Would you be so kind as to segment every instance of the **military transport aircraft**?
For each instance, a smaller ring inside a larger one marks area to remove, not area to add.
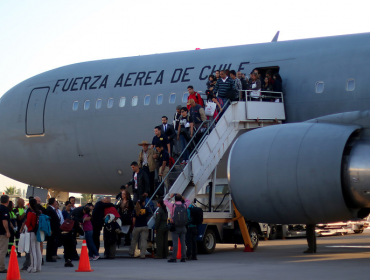
[[[287,123],[251,131],[241,135],[235,143],[229,157],[229,174],[233,197],[241,213],[248,211],[250,219],[278,223],[313,223],[312,217],[318,217],[321,222],[367,216],[370,205],[370,129],[370,96],[367,71],[370,64],[370,33],[351,35],[247,45],[85,62],[61,67],[27,79],[6,92],[0,100],[0,173],[19,181],[59,191],[69,191],[87,193],[116,193],[119,186],[127,182],[131,175],[130,162],[137,159],[139,151],[137,144],[144,140],[150,141],[153,135],[153,127],[159,124],[163,115],[173,118],[177,104],[186,105],[188,85],[193,85],[196,91],[205,91],[208,76],[220,69],[232,69],[248,74],[256,67],[263,73],[269,69],[280,74],[283,79],[283,89]],[[267,215],[272,219],[266,220]]]

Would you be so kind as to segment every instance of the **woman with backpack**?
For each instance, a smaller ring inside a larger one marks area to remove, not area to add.
[[[156,214],[155,223],[155,227],[154,227],[156,235],[156,239],[157,249],[156,254],[153,259],[167,259],[168,255],[168,235],[167,220],[168,214],[166,206],[164,204],[163,198],[159,198],[157,202],[158,210]]]
[[[173,263],[177,262],[176,257],[177,259],[178,244],[177,240],[180,239],[181,249],[181,262],[186,262],[186,247],[185,238],[187,230],[186,227],[188,220],[187,208],[188,208],[191,202],[180,194],[175,193],[168,196],[168,200],[165,200],[164,203],[170,211],[171,215],[171,228],[170,230],[172,235],[173,245],[173,251],[172,258],[167,261]],[[174,197],[175,199],[175,204],[168,201]],[[176,215],[173,214],[176,213]]]
[[[41,212],[38,209],[37,203],[36,199],[31,199],[29,203],[30,207],[26,219],[26,223],[27,229],[30,234],[30,246],[29,250],[30,256],[30,267],[26,270],[30,273],[40,272],[41,270],[42,257],[41,253],[40,244],[37,240],[36,234],[38,229],[39,216]]]

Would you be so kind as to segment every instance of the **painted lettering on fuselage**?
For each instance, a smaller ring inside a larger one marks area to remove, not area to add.
[[[104,88],[105,89],[110,86],[115,88],[119,88],[163,84],[165,79],[167,79],[169,83],[188,83],[192,82],[192,77],[198,77],[199,80],[205,80],[217,70],[232,69],[232,63],[225,63],[227,64],[215,65],[208,65],[201,67],[193,67],[193,66],[182,68],[177,68],[172,71],[158,70],[145,71],[121,73],[118,78],[114,79],[110,78],[109,75],[99,75],[80,77],[58,79],[53,88],[53,94],[57,89],[61,89],[64,92],[71,91],[92,90]],[[241,62],[236,68],[235,70],[240,71],[245,70],[244,66],[250,62]],[[199,70],[198,75],[195,74],[198,68]]]

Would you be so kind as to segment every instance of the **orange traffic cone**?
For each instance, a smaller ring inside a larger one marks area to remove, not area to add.
[[[13,245],[11,249],[10,259],[9,261],[7,275],[6,280],[22,280],[20,277],[20,272],[17,257],[16,249],[14,245]]]
[[[181,245],[180,238],[178,238],[178,249],[176,258],[179,259],[181,259]]]
[[[87,248],[86,241],[87,240],[83,240],[82,249],[81,248],[81,253],[80,257],[78,270],[75,271],[78,272],[91,272],[93,271],[90,266],[90,262],[89,260]]]

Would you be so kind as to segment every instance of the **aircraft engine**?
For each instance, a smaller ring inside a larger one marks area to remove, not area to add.
[[[361,127],[354,125],[344,125],[320,123],[296,123],[290,124],[277,125],[247,132],[239,137],[232,147],[228,161],[228,176],[230,189],[235,205],[245,218],[258,222],[290,224],[300,223],[305,224],[325,223],[364,217],[369,213],[370,205],[370,141],[360,140]]]

